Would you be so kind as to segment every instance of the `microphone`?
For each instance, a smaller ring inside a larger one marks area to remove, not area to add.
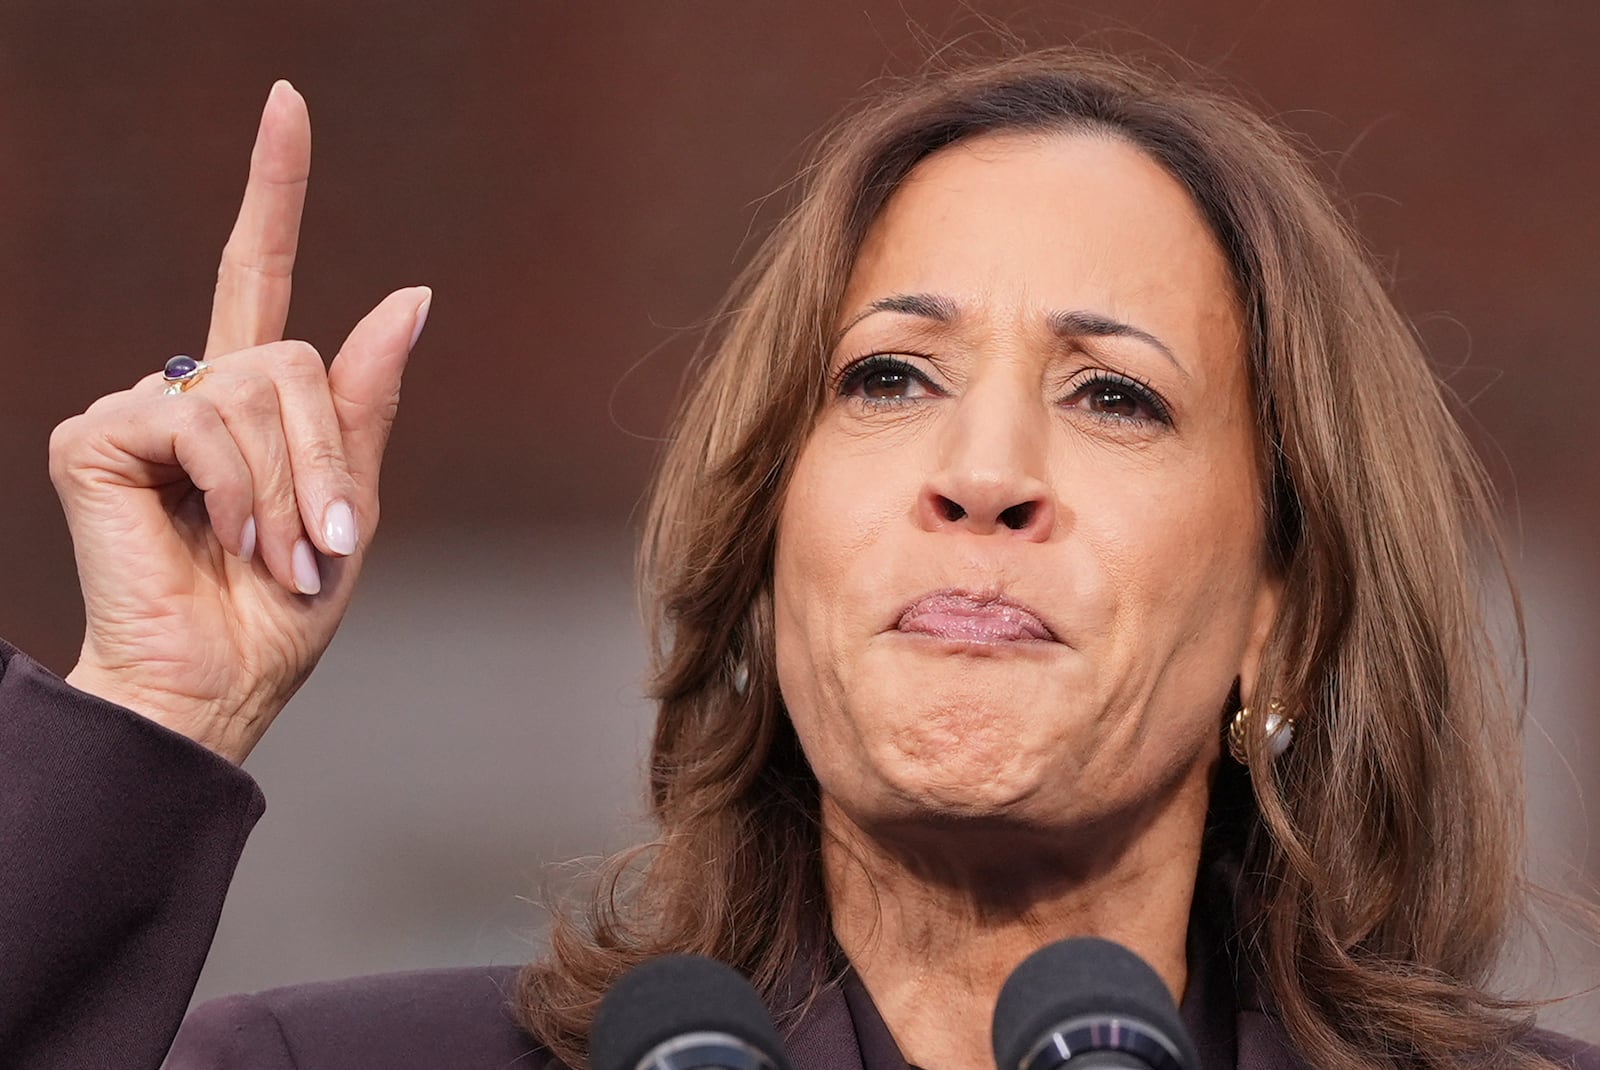
[[[734,969],[701,955],[666,955],[643,963],[626,973],[603,997],[591,1029],[590,1052],[592,1070],[791,1070],[770,1015],[749,983]]]
[[[998,1070],[1201,1070],[1198,1057],[1164,981],[1140,957],[1118,944],[1091,936],[1055,942],[1033,953],[1016,968],[1004,984],[994,1011],[992,1038]]]

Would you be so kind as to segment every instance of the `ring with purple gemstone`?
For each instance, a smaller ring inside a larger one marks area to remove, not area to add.
[[[185,355],[177,355],[170,358],[166,363],[163,370],[163,379],[167,385],[164,391],[165,395],[174,395],[182,393],[195,384],[209,369],[210,365],[205,361]]]

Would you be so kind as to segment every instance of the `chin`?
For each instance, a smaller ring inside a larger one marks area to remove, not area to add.
[[[1010,807],[1042,791],[1049,780],[1058,782],[1064,767],[1085,750],[1083,715],[1037,666],[1009,666],[944,658],[931,665],[909,665],[899,659],[874,675],[872,687],[856,691],[848,714],[884,779],[905,795],[946,800],[951,806],[975,806],[987,810]]]
[[[913,810],[956,817],[998,817],[1018,811],[1044,792],[1051,763],[1021,742],[1020,727],[1012,716],[966,706],[957,711],[931,711],[912,716],[903,723],[890,727],[874,751],[879,775],[891,794]]]
[[[1063,843],[1073,842],[1070,832],[1076,816],[1072,805],[1063,806],[1059,791],[1050,790],[1041,777],[986,777],[976,763],[910,764],[902,760],[892,766],[875,769],[877,784],[858,782],[842,792],[827,792],[856,828],[882,847],[933,878],[984,871],[998,865],[1006,883],[1017,876],[1019,861],[1055,857]]]

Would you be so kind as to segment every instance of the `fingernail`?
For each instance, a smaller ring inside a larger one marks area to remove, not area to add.
[[[295,543],[292,552],[292,570],[295,583],[300,593],[307,595],[314,595],[319,593],[321,585],[320,576],[312,546],[306,539],[302,538]]]
[[[287,79],[279,79],[273,83],[267,98],[269,106],[281,98],[298,92]]]
[[[252,560],[256,549],[257,537],[256,523],[252,514],[247,520],[242,530],[240,558],[243,562],[248,563]]]
[[[324,521],[324,537],[329,550],[341,555],[351,555],[357,550],[357,535],[354,515],[351,506],[343,500],[335,500],[326,510]]]
[[[414,326],[408,350],[414,348],[424,329],[430,308],[432,295],[431,289],[425,288],[425,296],[419,305],[415,314]]]

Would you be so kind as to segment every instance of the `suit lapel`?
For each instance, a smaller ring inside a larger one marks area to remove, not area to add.
[[[787,1038],[787,1045],[794,1070],[866,1070],[851,1011],[843,987],[838,984],[830,984],[822,988]],[[875,1064],[869,1064],[875,1070],[888,1070]]]

